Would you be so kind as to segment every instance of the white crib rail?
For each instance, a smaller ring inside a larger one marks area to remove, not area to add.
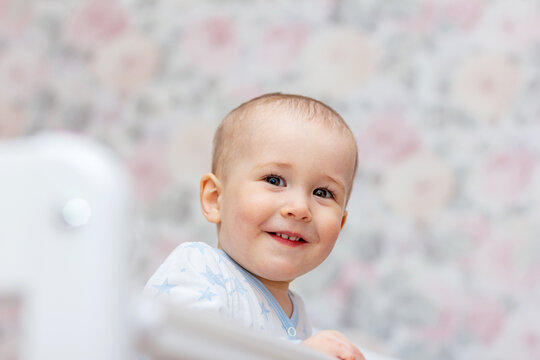
[[[224,319],[186,310],[163,303],[142,300],[138,307],[138,350],[150,359],[171,359],[208,360],[221,359],[254,360],[329,360],[333,358],[312,349],[284,339],[269,338],[260,332],[251,330],[238,326],[233,326]],[[366,360],[397,360],[366,349],[360,346]]]

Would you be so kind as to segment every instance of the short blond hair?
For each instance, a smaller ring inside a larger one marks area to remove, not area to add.
[[[354,145],[355,157],[353,176],[355,176],[357,167],[357,145],[351,130],[344,120],[334,109],[320,101],[306,96],[292,94],[272,93],[268,93],[252,99],[243,103],[228,113],[216,130],[213,141],[212,164],[212,172],[219,177],[225,177],[227,166],[235,155],[235,151],[239,146],[238,141],[242,140],[241,134],[246,131],[245,126],[255,112],[266,111],[270,111],[284,108],[293,114],[299,119],[317,122],[332,129],[338,129],[350,136]]]

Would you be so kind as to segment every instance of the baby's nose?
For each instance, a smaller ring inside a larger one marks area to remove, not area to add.
[[[298,196],[293,199],[285,204],[281,209],[281,214],[283,217],[290,218],[301,221],[309,222],[312,220],[312,216],[309,205],[308,201],[309,200],[302,196]]]

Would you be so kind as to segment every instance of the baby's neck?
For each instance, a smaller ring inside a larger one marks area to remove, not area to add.
[[[270,292],[274,297],[281,307],[285,313],[289,318],[292,316],[293,308],[292,302],[289,296],[289,282],[272,281],[256,276]]]

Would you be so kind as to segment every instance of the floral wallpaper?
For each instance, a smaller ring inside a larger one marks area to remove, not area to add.
[[[188,0],[80,0],[62,1],[0,0],[0,138],[7,139],[52,129],[86,134],[110,146],[124,159],[135,181],[136,195],[132,272],[141,286],[169,252],[181,242],[199,240],[215,244],[215,228],[201,217],[198,201],[198,180],[210,167],[212,131],[228,111],[249,98],[270,91],[294,92],[319,98],[337,109],[349,123],[359,142],[359,171],[349,205],[349,219],[331,256],[319,268],[295,282],[317,326],[340,329],[360,343],[402,359],[540,360],[540,100],[540,1],[466,0],[298,0],[294,1]]]

